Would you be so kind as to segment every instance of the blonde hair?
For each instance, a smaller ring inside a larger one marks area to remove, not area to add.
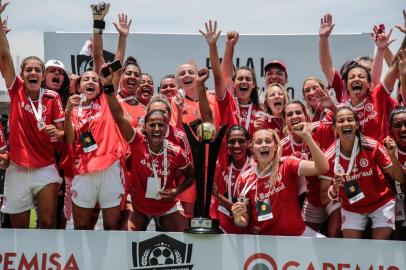
[[[168,111],[169,119],[171,116],[171,106],[168,100],[165,95],[158,93],[156,94],[155,94],[151,97],[150,101],[147,106],[147,112],[150,111],[151,104],[156,103],[161,103],[165,105]]]
[[[282,152],[282,148],[280,143],[280,139],[277,133],[272,129],[259,129],[254,132],[253,137],[254,137],[257,132],[261,130],[265,130],[271,133],[271,136],[274,141],[276,148],[273,161],[265,168],[264,173],[265,175],[269,173],[270,172],[271,174],[268,180],[272,187],[278,179],[277,178],[277,176],[278,170]]]
[[[303,98],[304,100],[305,91],[304,86],[306,82],[311,80],[317,82],[323,90],[324,88],[325,90],[325,85],[323,81],[319,78],[310,76],[310,77],[305,78],[303,82],[302,91]],[[313,116],[315,112],[315,108],[314,108],[309,104],[306,101],[306,107],[311,114]]]
[[[264,96],[263,108],[265,112],[271,115],[273,115],[272,110],[271,110],[267,100],[272,87],[277,87],[281,89],[283,93],[284,98],[283,99],[283,106],[287,106],[285,105],[290,101],[286,88],[282,85],[278,83],[271,83],[267,88],[265,91]]]

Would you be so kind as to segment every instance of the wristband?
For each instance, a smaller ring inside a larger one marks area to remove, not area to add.
[[[111,84],[107,85],[103,85],[103,91],[105,94],[110,95],[115,92],[114,86]]]
[[[95,29],[104,30],[105,28],[105,21],[101,20],[94,20],[93,23],[93,28]]]
[[[330,200],[334,201],[338,200],[338,192],[336,193],[335,191],[334,193],[333,186],[330,186],[328,190],[327,195]]]

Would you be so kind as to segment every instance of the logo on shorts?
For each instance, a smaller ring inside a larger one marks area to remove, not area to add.
[[[74,162],[74,166],[76,169],[79,168],[80,164],[80,160],[79,159],[75,159]]]
[[[369,164],[367,159],[366,158],[362,158],[360,161],[360,166],[364,168],[368,166],[368,164]]]
[[[162,234],[155,237],[139,242],[132,242],[132,270],[157,269],[165,270],[170,269],[192,269],[194,265],[190,263],[192,254],[192,250],[193,244],[187,244],[170,237],[164,234]]]
[[[71,196],[76,199],[78,196],[78,192],[75,190],[71,189]]]

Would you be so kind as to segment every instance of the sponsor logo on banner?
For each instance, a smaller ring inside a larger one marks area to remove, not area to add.
[[[310,261],[306,262],[299,262],[293,259],[291,260],[281,262],[276,260],[268,254],[264,253],[255,253],[246,259],[243,270],[276,270],[281,269],[285,270],[290,269],[299,269],[314,270],[318,269],[323,270],[337,270],[342,269],[361,270],[365,269],[372,270],[400,270],[400,268],[396,266],[389,266],[385,267],[384,265],[369,265],[366,267],[361,267],[362,264],[342,262],[343,263],[337,262],[334,263],[330,262],[314,262]]]
[[[139,242],[132,242],[132,261],[133,265],[132,270],[156,269],[163,270],[172,269],[185,270],[189,270],[193,268],[193,264],[191,264],[192,249],[193,245],[184,243],[164,234],[162,234],[155,237]]]
[[[43,269],[78,270],[83,268],[79,268],[77,261],[74,255],[61,254],[56,252],[52,253],[39,253],[29,254],[17,252],[5,252],[0,254],[0,269]]]

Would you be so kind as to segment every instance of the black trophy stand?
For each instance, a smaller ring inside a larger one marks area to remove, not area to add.
[[[215,219],[211,219],[209,215],[212,192],[217,158],[220,148],[222,142],[228,126],[221,127],[218,133],[213,141],[198,140],[189,126],[184,124],[184,129],[189,141],[192,151],[196,183],[196,189],[197,195],[194,208],[194,218],[188,220],[188,226],[185,230],[186,233],[203,234],[217,234],[222,233],[219,227],[219,220]],[[209,145],[209,149],[208,168],[206,173],[205,167],[206,149],[206,145]]]

